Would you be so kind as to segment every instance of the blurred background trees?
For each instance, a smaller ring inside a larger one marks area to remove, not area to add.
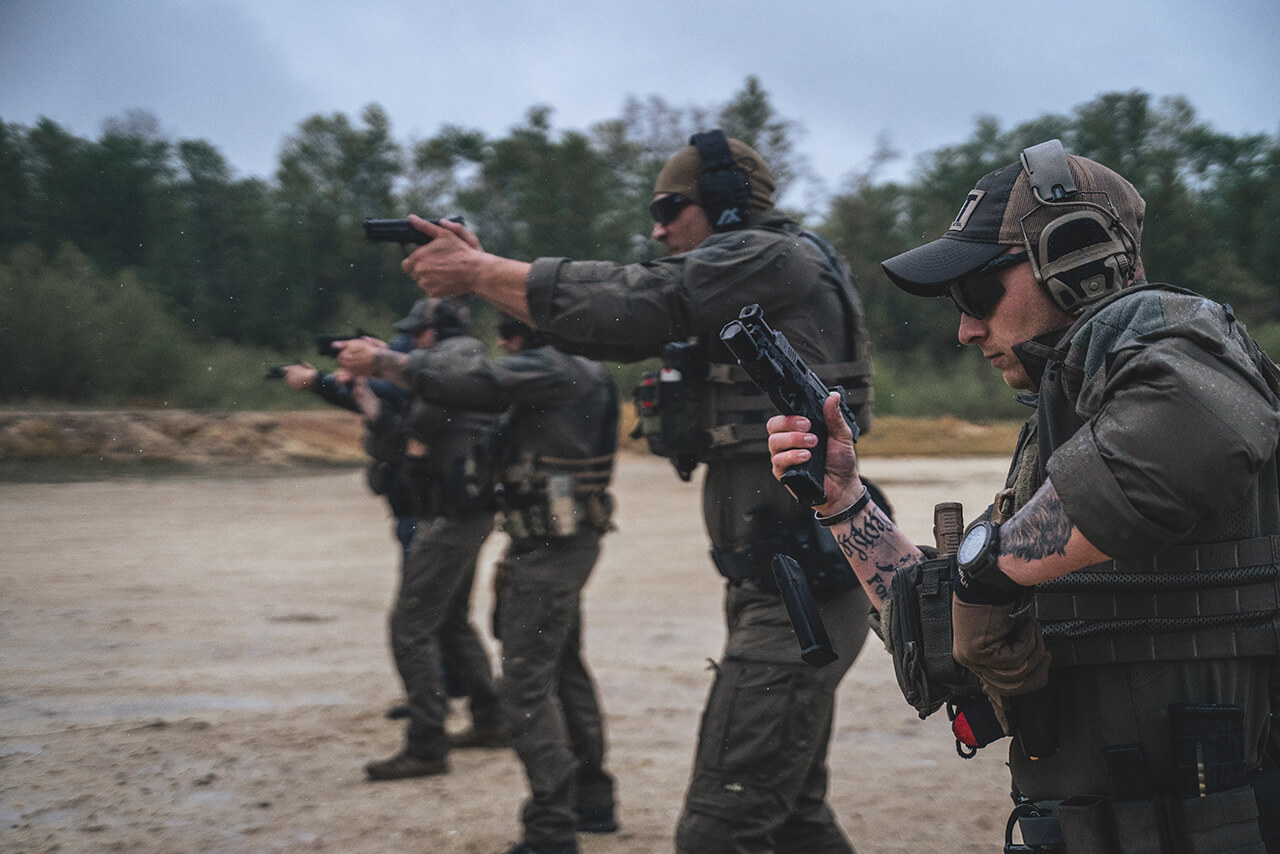
[[[1015,159],[1024,146],[1057,136],[1069,151],[1105,162],[1133,181],[1149,203],[1142,252],[1149,279],[1186,286],[1232,305],[1269,352],[1280,353],[1280,242],[1272,234],[1280,215],[1280,136],[1231,137],[1211,130],[1183,98],[1154,99],[1141,91],[1103,94],[1063,115],[1047,114],[1010,129],[980,117],[966,138],[918,158],[907,179],[881,180],[879,171],[897,156],[887,143],[839,188],[824,189],[804,158],[800,122],[777,114],[762,83],[752,76],[722,105],[676,108],[657,96],[627,99],[620,114],[585,129],[556,130],[551,106],[535,105],[503,137],[458,125],[443,125],[433,137],[407,143],[397,140],[384,110],[370,103],[356,121],[342,114],[309,117],[282,144],[277,171],[269,180],[239,178],[211,141],[164,139],[153,115],[138,111],[107,121],[98,140],[78,138],[47,119],[30,128],[0,121],[0,359],[0,402],[217,407],[297,403],[259,381],[265,364],[309,356],[311,334],[362,329],[386,332],[420,294],[399,270],[400,252],[364,241],[359,222],[366,217],[463,215],[490,251],[527,260],[544,255],[643,262],[656,256],[646,209],[660,165],[696,131],[717,126],[755,146],[772,165],[784,209],[830,239],[852,263],[868,313],[877,361],[878,408],[886,414],[953,414],[974,419],[1019,415],[1000,379],[971,353],[957,354],[955,313],[946,302],[912,299],[889,285],[878,262],[944,232],[977,177]],[[478,306],[482,337],[493,314]]]

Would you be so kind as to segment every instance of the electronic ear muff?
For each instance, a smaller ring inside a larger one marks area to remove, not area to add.
[[[723,231],[746,227],[750,213],[750,187],[747,175],[735,162],[726,137],[722,130],[717,129],[694,135],[689,142],[696,148],[702,163],[702,171],[698,181],[700,205],[705,211],[714,230]]]
[[[1089,305],[1124,288],[1132,279],[1137,252],[1137,241],[1119,217],[1106,192],[1079,191],[1074,181],[1067,156],[1059,140],[1055,139],[1025,149],[1021,154],[1021,162],[1038,206],[1020,219],[1023,237],[1036,279],[1060,308],[1070,314],[1079,314]],[[1043,217],[1046,213],[1052,216],[1040,229],[1038,238],[1033,243],[1027,235],[1027,219]],[[1052,209],[1059,206],[1071,209],[1057,216]],[[1087,196],[1101,196],[1104,204],[1090,200]]]

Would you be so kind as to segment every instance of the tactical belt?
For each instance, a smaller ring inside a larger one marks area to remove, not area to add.
[[[767,441],[766,421],[778,410],[740,365],[715,363],[709,365],[707,375],[708,409],[713,426],[706,431],[712,448],[748,442]],[[827,387],[842,386],[845,392],[845,401],[854,412],[866,412],[873,398],[873,390],[870,385],[871,365],[870,361],[853,361],[821,365],[814,369]]]
[[[761,590],[777,590],[771,563],[774,554],[784,553],[796,560],[806,577],[812,592],[816,594],[830,593],[855,588],[860,583],[834,540],[811,519],[796,522],[763,525],[751,543],[744,549],[732,551],[712,547],[711,553],[712,560],[718,572],[726,579],[739,582],[750,579]]]
[[[503,529],[516,541],[572,536],[587,527],[602,533],[612,529],[612,500],[607,491],[614,465],[614,454],[586,458],[539,457],[508,468],[506,481],[500,491],[500,504],[503,515]]]
[[[1055,666],[1266,656],[1280,652],[1280,535],[1220,543],[1176,547],[1144,561],[1121,564],[1111,561],[1083,568],[1035,588],[1035,613]]]

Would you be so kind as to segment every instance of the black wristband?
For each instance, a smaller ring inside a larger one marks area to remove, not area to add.
[[[871,499],[869,490],[864,484],[864,490],[859,499],[845,509],[829,516],[821,516],[815,510],[814,518],[817,523],[824,527],[830,527],[853,518],[867,506]]]

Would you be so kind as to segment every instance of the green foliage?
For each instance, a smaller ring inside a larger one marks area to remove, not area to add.
[[[934,417],[944,413],[976,423],[1025,419],[1031,410],[1016,401],[1014,393],[974,350],[958,350],[939,360],[926,353],[887,353],[876,357],[873,384],[875,392],[875,412],[879,415],[913,417]]]
[[[463,215],[490,252],[526,260],[548,256],[640,262],[654,258],[647,207],[658,170],[695,132],[718,125],[761,151],[787,199],[815,180],[799,145],[801,125],[777,112],[762,81],[752,75],[721,104],[676,106],[657,96],[626,98],[618,115],[583,129],[556,130],[551,106],[535,105],[502,137],[450,123],[408,147],[397,142],[385,110],[371,103],[355,121],[343,114],[309,116],[282,143],[278,170],[270,181],[238,178],[212,142],[165,139],[154,116],[136,110],[106,123],[98,140],[78,138],[47,118],[29,128],[0,121],[0,349],[9,369],[0,381],[0,401],[44,400],[216,407],[299,406],[303,400],[260,378],[268,364],[311,357],[313,333],[366,330],[385,336],[420,294],[400,271],[401,252],[364,241],[359,222],[366,217]],[[887,282],[879,262],[943,233],[978,177],[1015,159],[1024,146],[1058,136],[1068,150],[1106,163],[1134,182],[1149,203],[1141,250],[1149,279],[1180,284],[1231,304],[1269,352],[1280,353],[1280,243],[1271,236],[1280,215],[1280,136],[1226,136],[1209,129],[1186,100],[1131,91],[1102,94],[1064,114],[1047,114],[1007,129],[991,116],[980,117],[966,138],[921,156],[909,180],[879,181],[879,167],[898,155],[882,142],[867,168],[804,218],[848,258],[860,285],[877,358],[878,409],[887,414],[1017,418],[1023,413],[993,370],[956,344],[956,315],[948,303],[911,298]],[[481,301],[472,306],[474,330],[491,342],[496,311]],[[625,396],[648,363],[610,366]]]
[[[8,401],[35,396],[80,402],[163,405],[183,386],[192,369],[193,348],[177,322],[167,314],[157,297],[142,287],[134,273],[126,271],[109,278],[96,274],[79,251],[68,243],[50,260],[35,246],[20,247],[0,269],[0,360],[7,366],[0,378],[0,400]]]

